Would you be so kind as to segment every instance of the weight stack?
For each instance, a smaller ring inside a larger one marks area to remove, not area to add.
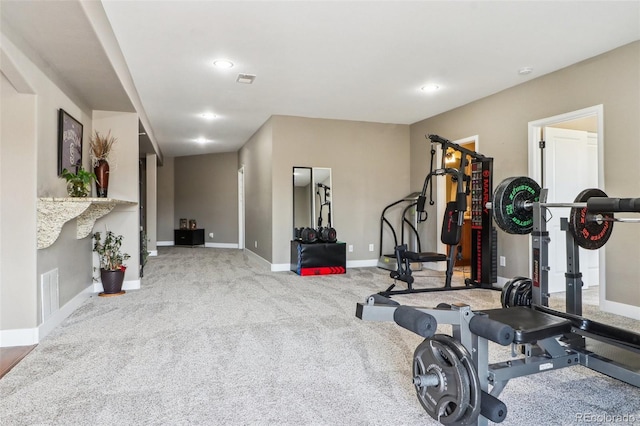
[[[491,271],[491,283],[493,284],[497,282],[498,270],[497,237],[497,229],[493,226],[491,236],[493,244],[491,246],[491,255],[492,263],[491,261],[492,266]]]

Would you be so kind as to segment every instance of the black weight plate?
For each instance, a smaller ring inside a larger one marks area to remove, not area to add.
[[[525,278],[526,277],[517,276],[506,282],[503,287],[501,294],[501,303],[502,307],[506,308],[509,307],[509,297],[515,283],[520,280]]]
[[[525,280],[520,280],[515,284],[514,284],[513,288],[510,294],[509,301],[509,306],[507,307],[514,307],[519,305],[517,305],[518,295],[521,287],[525,282]]]
[[[450,424],[459,423],[460,419],[464,417],[470,405],[470,378],[466,368],[460,360],[454,348],[436,335],[431,338],[424,340],[416,349],[414,355],[413,372],[414,376],[434,374],[438,377],[440,383],[436,386],[423,386],[415,385],[418,399],[425,410],[430,416],[444,424]]]
[[[437,335],[436,339],[442,342],[446,342],[456,353],[460,362],[465,366],[469,379],[470,389],[469,398],[469,406],[463,416],[458,419],[458,424],[465,425],[475,424],[481,410],[481,398],[482,390],[477,372],[470,354],[464,345],[459,341],[448,335]]]
[[[532,282],[529,278],[521,281],[516,292],[515,291],[514,303],[512,306],[531,306],[531,292]]]
[[[510,234],[527,234],[531,232],[533,225],[533,213],[531,209],[524,206],[524,202],[534,202],[539,200],[540,190],[540,186],[531,178],[524,176],[508,178],[504,180],[497,186],[493,196],[493,216],[496,223],[501,229]]]
[[[576,243],[583,248],[591,250],[595,250],[601,248],[608,240],[613,230],[613,221],[602,221],[599,223],[593,220],[593,215],[587,211],[587,208],[575,208],[571,208],[569,220],[569,230],[572,234]],[[596,188],[582,190],[575,200],[576,203],[585,203],[589,198],[596,197],[608,197],[605,192]],[[599,213],[602,217],[611,220],[615,219],[613,213]]]

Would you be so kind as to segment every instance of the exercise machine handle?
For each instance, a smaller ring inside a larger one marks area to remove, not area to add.
[[[597,213],[616,212],[640,212],[640,198],[619,198],[597,197],[592,197],[587,200],[587,211]]]

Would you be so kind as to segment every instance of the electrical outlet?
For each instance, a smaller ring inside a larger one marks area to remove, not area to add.
[[[214,238],[214,234],[212,231],[210,234],[209,232],[209,237],[212,238]]]
[[[369,244],[369,250],[370,252],[374,251],[374,244]]]
[[[353,245],[349,245],[348,247],[348,251],[351,252],[353,252]]]
[[[258,244],[257,240],[255,241],[254,242],[254,247],[257,248],[258,248]]]
[[[501,267],[505,267],[506,265],[506,257],[504,256],[500,256],[499,259],[499,264]]]

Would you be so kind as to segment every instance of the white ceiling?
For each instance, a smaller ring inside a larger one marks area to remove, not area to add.
[[[235,151],[273,114],[404,124],[411,124],[594,56],[640,38],[640,1],[497,1],[126,1],[102,0],[103,8],[119,43],[154,136],[165,157]],[[68,10],[62,15],[56,8],[74,8],[66,2],[21,2],[2,0],[0,12],[16,31],[57,70],[65,52],[60,39],[74,37],[95,38],[85,23],[63,25],[51,18],[73,14]],[[85,50],[86,66],[82,57],[66,64],[65,75],[76,75],[92,63]],[[236,64],[228,71],[212,67],[213,59],[228,58]],[[239,72],[257,75],[252,86],[235,82]],[[428,95],[419,89],[431,81],[441,86],[439,91]],[[532,67],[534,72],[524,77],[517,73],[521,67]],[[199,116],[205,111],[219,115],[210,122]],[[204,145],[194,141],[201,136],[213,141]],[[85,94],[87,88],[75,87],[84,97],[103,96]],[[87,105],[101,104],[88,99]]]

